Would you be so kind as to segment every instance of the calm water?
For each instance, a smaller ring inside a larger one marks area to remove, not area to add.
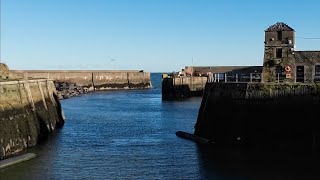
[[[145,90],[109,91],[93,93],[62,101],[64,112],[67,119],[64,127],[53,134],[47,142],[29,150],[37,154],[38,158],[4,169],[0,171],[0,179],[128,179],[319,179],[320,165],[320,159],[317,154],[307,153],[286,153],[282,154],[266,152],[252,153],[238,149],[231,151],[220,149],[210,149],[198,146],[194,143],[175,136],[175,132],[179,130],[193,133],[201,98],[192,98],[184,101],[166,102],[161,100],[161,74],[152,74],[153,89]]]

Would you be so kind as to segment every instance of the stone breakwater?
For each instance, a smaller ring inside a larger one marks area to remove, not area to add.
[[[52,133],[55,129],[63,127],[64,123],[63,111],[62,110],[53,81],[46,79],[39,79],[35,80],[11,81],[13,80],[0,81],[0,159],[3,159],[19,153],[29,147],[31,147],[46,139],[50,133]]]
[[[18,78],[31,79],[43,78],[52,79],[58,82],[73,83],[89,91],[93,91],[113,89],[143,89],[152,87],[150,73],[145,72],[141,71],[118,71],[96,70],[61,70],[12,70],[11,72],[17,76]]]
[[[55,87],[57,91],[57,95],[60,101],[62,99],[67,99],[71,97],[78,96],[81,94],[85,94],[88,93],[88,88],[80,86],[79,87],[76,83],[62,82],[58,81],[54,81]]]

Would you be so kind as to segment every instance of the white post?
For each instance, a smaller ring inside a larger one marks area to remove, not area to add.
[[[250,82],[252,82],[252,73],[250,73]]]
[[[238,74],[236,74],[236,82],[238,82]]]
[[[219,82],[219,72],[217,75],[217,82]]]
[[[279,73],[277,73],[277,74],[278,84],[279,82]]]
[[[227,73],[225,73],[224,77],[225,75],[225,82],[227,82]]]

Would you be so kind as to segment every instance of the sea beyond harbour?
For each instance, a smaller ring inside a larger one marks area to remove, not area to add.
[[[26,151],[36,153],[38,158],[0,170],[0,180],[11,179],[148,179],[319,179],[320,175],[319,166],[320,158],[318,153],[290,152],[273,153],[260,151],[254,153],[239,149],[230,150],[222,149],[213,149],[197,145],[196,143],[175,136],[175,131],[182,131],[193,133],[202,97],[196,97],[175,101],[162,101],[161,92],[161,73],[151,73],[151,79],[153,88],[141,90],[113,90],[90,93],[60,101],[66,118],[66,122],[63,128],[58,130],[51,135],[47,141]]]

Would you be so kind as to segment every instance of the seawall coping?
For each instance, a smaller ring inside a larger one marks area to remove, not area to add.
[[[18,73],[100,73],[115,73],[119,72],[126,73],[138,73],[136,72],[144,73],[148,73],[141,70],[10,70],[11,72]]]
[[[9,85],[23,83],[30,83],[37,82],[41,82],[54,81],[51,79],[35,79],[31,80],[18,80],[4,81],[0,82],[0,85]]]

